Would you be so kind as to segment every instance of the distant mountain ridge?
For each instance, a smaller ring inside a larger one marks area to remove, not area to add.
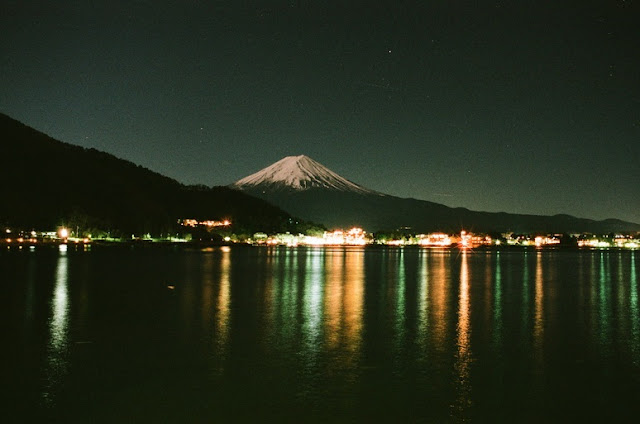
[[[231,186],[268,201],[294,215],[310,221],[322,223],[330,227],[362,226],[368,231],[391,230],[408,227],[417,232],[440,231],[456,232],[462,229],[491,232],[580,232],[607,233],[615,231],[640,231],[640,224],[611,219],[600,221],[570,216],[565,214],[550,216],[474,211],[464,208],[453,208],[433,202],[409,198],[402,198],[377,192],[354,183],[330,170],[312,159],[303,155],[287,157],[249,176],[236,181]]]
[[[290,230],[292,217],[280,209],[264,201],[225,187],[186,186],[172,179],[95,149],[87,149],[58,141],[5,115],[0,113],[0,157],[2,161],[0,168],[0,191],[3,197],[0,203],[0,224],[30,229],[53,229],[62,224],[77,227],[109,230],[113,233],[165,233],[174,230],[178,219],[191,218],[202,220],[224,218],[232,220],[235,231],[242,232]]]

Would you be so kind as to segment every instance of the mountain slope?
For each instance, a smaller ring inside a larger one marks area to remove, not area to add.
[[[257,197],[262,198],[296,216],[332,227],[362,226],[368,231],[391,230],[403,227],[411,227],[415,232],[444,231],[457,232],[464,228],[472,231],[551,232],[581,232],[608,233],[614,231],[640,231],[640,225],[613,219],[598,221],[565,215],[545,216],[471,211],[465,208],[452,208],[444,205],[422,200],[401,198],[382,194],[357,185],[358,190],[347,190],[332,181],[348,181],[333,172],[331,182],[327,184],[313,183],[325,180],[327,168],[308,158],[315,166],[298,171],[292,163],[296,157],[287,157],[260,171],[231,185]],[[321,169],[319,176],[312,173],[315,169]],[[299,181],[312,181],[305,184]]]
[[[232,220],[236,230],[257,231],[269,231],[285,228],[291,217],[281,210],[261,200],[225,187],[206,188],[183,185],[174,180],[103,152],[72,145],[55,140],[0,113],[0,155],[2,162],[0,169],[0,189],[4,199],[0,203],[0,224],[27,228],[50,229],[62,224],[96,228],[118,232],[140,233],[144,232],[159,233],[173,230],[178,219],[186,218],[207,219],[227,218]]]

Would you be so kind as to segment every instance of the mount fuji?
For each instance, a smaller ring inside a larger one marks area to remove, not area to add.
[[[582,232],[605,233],[616,231],[640,231],[640,225],[613,219],[598,221],[566,215],[547,216],[473,211],[465,208],[454,208],[424,200],[397,197],[372,190],[355,183],[337,174],[318,162],[304,155],[286,157],[259,171],[235,182],[230,187],[263,199],[302,219],[324,224],[330,228],[346,228],[357,225],[368,231],[392,230],[409,227],[413,232],[443,231],[454,232],[464,229],[474,231],[495,232]]]
[[[315,189],[323,189],[334,191],[355,193],[365,195],[383,195],[352,182],[332,171],[318,162],[304,155],[288,156],[261,170],[237,181],[230,187],[242,190],[253,191],[303,191]]]

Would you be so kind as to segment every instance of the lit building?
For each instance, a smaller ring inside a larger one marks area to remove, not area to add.
[[[451,239],[448,234],[442,233],[432,233],[427,235],[422,234],[418,236],[418,244],[422,246],[437,247],[448,247],[453,243]]]

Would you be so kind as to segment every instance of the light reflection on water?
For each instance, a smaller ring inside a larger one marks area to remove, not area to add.
[[[469,278],[468,253],[463,251],[461,259],[458,305],[457,346],[456,362],[455,367],[457,374],[457,390],[458,394],[453,417],[456,422],[470,422],[469,409],[472,405],[471,389],[471,371],[472,363],[471,338],[469,284],[470,284]]]
[[[36,265],[36,260],[31,256],[27,266],[26,279],[26,291],[24,313],[25,332],[33,325],[34,311],[35,292],[37,282],[36,281],[36,275],[35,271]]]
[[[630,259],[629,273],[630,275],[629,279],[630,291],[629,301],[630,309],[631,335],[633,341],[631,350],[634,354],[634,363],[636,367],[640,366],[640,313],[638,303],[638,284],[640,284],[636,270],[636,252],[632,251]]]
[[[451,256],[446,252],[438,252],[434,261],[433,271],[431,280],[433,289],[432,292],[432,312],[433,316],[432,321],[433,334],[432,338],[435,349],[441,354],[446,351],[447,341],[447,331],[449,315],[449,307],[450,303],[449,299],[451,294],[450,267]]]
[[[526,348],[530,342],[529,337],[530,311],[530,298],[529,278],[530,280],[529,271],[529,258],[528,252],[524,251],[522,260],[523,266],[522,291],[522,300],[520,307],[521,325],[522,323],[520,344]]]
[[[361,347],[364,292],[364,252],[360,249],[338,249],[327,252],[325,263],[326,275],[324,295],[325,303],[321,309],[325,311],[324,323],[325,329],[325,345],[320,348],[328,352],[331,359],[328,365],[333,373],[344,373],[346,382],[352,383],[357,373]]]
[[[617,252],[617,257],[615,274],[617,275],[617,280],[615,286],[616,286],[617,298],[616,310],[620,311],[624,311],[624,304],[628,296],[626,284],[624,284],[624,272],[622,272],[623,266],[623,260],[621,252]],[[626,321],[625,319],[621,326],[626,326]],[[624,328],[625,333],[629,328]]]
[[[429,262],[427,253],[424,250],[420,252],[419,258],[418,291],[417,301],[418,311],[418,321],[417,344],[424,353],[426,349],[428,341],[427,338],[429,330],[429,308],[430,302],[429,283]],[[426,356],[422,356],[422,359],[426,359]]]
[[[610,258],[609,253],[600,252],[599,259],[598,292],[599,297],[598,301],[599,309],[599,324],[600,328],[599,333],[601,345],[606,348],[610,342],[610,319],[611,312],[610,303],[611,279],[609,269],[610,266],[609,261]]]
[[[344,311],[345,319],[344,328],[346,349],[351,355],[350,359],[355,361],[359,355],[362,339],[362,329],[364,293],[364,252],[360,249],[346,252],[345,267],[346,280],[344,294]]]
[[[322,325],[322,309],[323,296],[322,287],[324,284],[324,274],[325,270],[324,263],[323,251],[319,249],[315,249],[307,252],[306,263],[305,267],[306,271],[304,279],[304,296],[302,302],[303,312],[302,327],[304,348],[302,351],[306,359],[306,364],[311,372],[317,365],[318,355],[321,347]]]
[[[266,336],[263,348],[269,357],[280,358],[281,352],[296,352],[290,360],[303,359],[304,375],[314,380],[325,365],[337,372],[349,374],[357,369],[362,341],[364,290],[364,253],[363,249],[322,248],[288,249],[268,249],[267,265],[271,269],[266,272],[265,286],[264,295]]]
[[[169,350],[187,356],[170,359],[179,376],[181,363],[208,369],[194,384],[215,407],[224,411],[227,389],[234,384],[231,397],[245,393],[243,384],[253,385],[250,394],[264,398],[259,405],[313,405],[315,412],[339,403],[343,409],[381,404],[377,412],[410,410],[432,422],[490,420],[492,407],[520,411],[510,403],[516,401],[545,418],[550,417],[544,408],[563,410],[554,396],[570,389],[594,404],[609,402],[626,387],[637,387],[640,364],[640,317],[638,293],[637,252],[559,252],[537,251],[464,252],[413,249],[315,248],[217,248],[168,260],[173,275],[184,276],[171,291],[164,284],[156,296],[141,281],[129,280],[125,284],[144,287],[130,292],[144,297],[138,302],[166,302],[149,309],[166,323],[177,323],[178,336],[156,330],[155,336],[136,343],[145,346],[144,354],[162,349],[162,345],[148,347],[146,343],[184,343],[186,348]],[[112,290],[94,291],[98,281],[92,271],[77,272],[78,254],[100,259],[100,249],[90,252],[58,252],[49,275],[46,332],[46,348],[42,351],[44,382],[38,382],[45,401],[54,404],[61,390],[79,390],[94,383],[86,376],[73,375],[74,362],[83,358],[70,354],[69,333],[75,334],[82,298],[91,306],[85,315],[90,318],[101,301],[96,294],[110,295]],[[100,330],[87,318],[86,332],[96,343],[82,347],[84,358],[94,360],[100,339],[128,344],[128,327],[109,328],[109,337],[94,334]],[[20,312],[38,319],[39,274],[33,266],[24,273],[24,298],[30,310]],[[279,386],[273,395],[266,383],[261,387],[262,379]],[[122,299],[112,296],[102,312]],[[212,386],[223,401],[205,393]],[[585,383],[602,387],[591,393]],[[127,373],[127,361],[115,365]],[[41,260],[37,253],[29,253],[30,260]],[[140,323],[135,336],[146,334]],[[37,331],[36,322],[23,331]],[[108,261],[124,261],[115,254]],[[359,417],[360,411],[353,409],[350,416]],[[77,284],[80,275],[90,281]],[[149,270],[135,274],[141,279]],[[146,366],[138,360],[133,366]],[[125,316],[119,322],[131,322]]]
[[[230,282],[231,272],[231,253],[229,248],[221,249],[219,281],[216,308],[216,333],[217,337],[216,352],[220,364],[224,364],[227,354],[229,341],[229,337],[231,329],[230,308],[231,298]],[[218,372],[223,372],[225,368],[220,368]]]
[[[47,383],[43,395],[45,402],[50,403],[54,401],[55,393],[67,373],[68,323],[69,304],[68,289],[68,260],[66,246],[65,244],[65,249],[60,249],[55,274],[55,284],[53,294],[51,301],[51,316],[49,324],[49,342],[47,360],[47,371],[46,369]]]
[[[535,309],[533,331],[533,335],[535,354],[539,365],[542,366],[544,350],[543,351],[544,321],[544,292],[543,259],[542,252],[538,251],[536,255],[535,286]]]
[[[344,292],[345,288],[343,283],[346,275],[344,268],[345,256],[337,254],[330,254],[326,258],[325,306],[326,343],[328,349],[332,350],[338,347],[343,337],[343,333],[344,305]]]
[[[498,351],[502,344],[502,334],[503,330],[502,319],[502,273],[501,266],[500,253],[499,251],[495,253],[494,290],[493,319],[494,333],[494,342]]]
[[[404,249],[400,248],[397,252],[397,256],[393,259],[397,261],[394,266],[393,260],[390,264],[392,270],[395,270],[394,280],[395,284],[392,288],[394,291],[396,305],[395,306],[395,332],[396,350],[401,349],[405,345],[406,339],[406,314],[407,312],[405,295],[406,291],[406,281],[405,258]]]

